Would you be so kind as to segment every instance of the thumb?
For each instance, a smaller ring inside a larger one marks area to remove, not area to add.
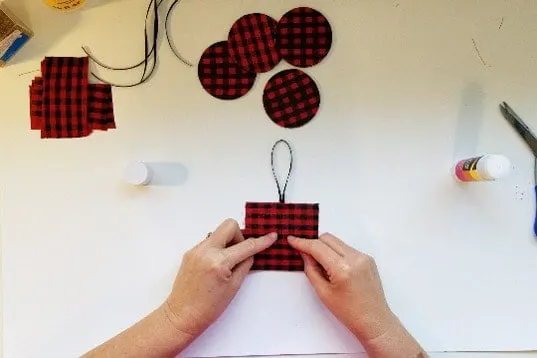
[[[319,264],[315,260],[314,258],[307,254],[301,253],[304,263],[304,271],[308,279],[318,294],[322,291],[324,291],[328,282]]]

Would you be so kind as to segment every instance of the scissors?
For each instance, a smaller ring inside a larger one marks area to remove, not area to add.
[[[534,168],[534,179],[536,198],[537,196],[537,138],[529,128],[524,122],[516,113],[505,101],[500,104],[500,109],[504,117],[518,133],[530,148],[533,154],[535,159]],[[537,211],[534,221],[534,233],[537,237]]]

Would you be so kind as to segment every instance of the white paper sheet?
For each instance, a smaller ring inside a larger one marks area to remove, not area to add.
[[[153,79],[144,87],[113,91],[118,129],[79,140],[43,141],[29,130],[28,87],[31,77],[17,75],[37,67],[43,55],[82,55],[78,47],[85,42],[111,64],[122,64],[140,56],[140,28],[145,2],[117,1],[69,15],[40,11],[41,4],[26,2],[36,34],[35,47],[25,48],[16,63],[0,72],[0,219],[3,249],[5,357],[67,357],[78,355],[117,333],[148,313],[167,296],[182,254],[227,216],[242,220],[245,200],[277,200],[269,165],[270,146],[279,138],[286,138],[294,145],[297,163],[288,194],[289,201],[320,203],[320,230],[334,232],[352,245],[376,257],[391,306],[427,350],[537,350],[537,242],[532,234],[534,212],[533,159],[525,145],[502,119],[496,105],[506,99],[536,131],[535,108],[537,11],[530,0],[511,5],[501,1],[451,3],[423,1],[391,2],[311,1],[307,4],[324,12],[333,25],[335,40],[332,52],[320,66],[305,70],[317,81],[322,97],[322,109],[308,127],[288,131],[274,125],[263,112],[261,90],[271,74],[260,75],[252,92],[240,100],[227,102],[211,99],[199,85],[196,70],[181,65],[163,45],[159,68]],[[295,353],[347,353],[363,351],[357,341],[322,307],[301,273],[253,273],[224,317],[190,348],[184,356],[231,356]],[[225,38],[227,26],[246,12],[261,11],[277,17],[299,2],[213,1],[186,1],[173,18],[174,39],[186,57],[195,60],[207,45]],[[457,185],[449,175],[456,158],[490,152],[502,153],[513,159],[513,175],[497,184]],[[160,184],[137,190],[120,183],[123,167],[134,159],[183,167],[180,178],[160,178]],[[473,37],[488,65],[484,66],[476,56]]]

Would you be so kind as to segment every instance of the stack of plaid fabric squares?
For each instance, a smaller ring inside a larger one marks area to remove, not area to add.
[[[89,136],[94,130],[102,130],[115,129],[112,92],[110,84],[89,84],[88,76],[89,72],[89,62],[87,57],[80,58],[66,57],[46,57],[41,64],[41,76],[34,79],[30,87],[30,114],[32,130],[40,130],[42,138],[77,138]]]

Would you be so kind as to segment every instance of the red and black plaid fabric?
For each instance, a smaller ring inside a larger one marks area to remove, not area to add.
[[[264,108],[271,120],[280,126],[287,128],[295,128],[303,126],[311,120],[317,113],[320,105],[320,94],[317,86],[312,78],[302,71],[297,69],[291,69],[282,71],[273,76],[268,82],[265,87],[263,97]]]
[[[233,24],[228,37],[228,44],[229,52],[233,60],[246,70],[250,72],[263,73],[271,70],[280,62],[281,58],[276,45],[276,31],[277,21],[267,15],[259,13],[253,13],[243,16]]]
[[[107,84],[89,84],[88,107],[88,121],[92,129],[95,130],[107,131],[109,129],[115,129],[116,127],[114,117],[112,90],[111,86]]]
[[[198,65],[198,76],[203,87],[208,93],[217,98],[227,100],[239,98],[247,93],[253,87],[256,77],[256,73],[246,71],[231,59],[228,49],[228,44],[225,40],[214,44],[207,48],[202,55]]]
[[[116,128],[114,117],[112,90],[110,85],[104,84],[89,84],[88,89],[88,128],[90,133],[93,130],[100,130],[104,131]],[[30,108],[31,130],[41,130],[43,126],[43,92],[44,90],[42,77],[36,77],[32,82],[30,89]]]
[[[292,248],[287,241],[287,237],[291,235],[297,237],[308,239],[318,239],[318,233],[319,209],[319,204],[274,203],[254,203],[250,202],[246,204],[245,228],[243,231],[244,238],[256,238],[273,232],[277,232],[279,236],[277,241],[274,245],[262,252],[254,256],[253,270],[302,271],[304,267],[302,259],[298,251]]]
[[[43,138],[70,138],[83,137],[88,135],[92,132],[88,125],[88,58],[58,57],[47,57],[42,61],[41,66],[43,81],[43,121],[41,129],[41,134]]]
[[[43,119],[43,79],[40,77],[36,77],[32,82],[30,89],[30,114],[31,124],[30,126],[32,130],[41,130]]]
[[[314,9],[307,7],[298,7],[287,12],[280,20],[277,25],[278,47],[281,55],[286,61],[295,66],[300,67],[309,67],[318,64],[322,59],[328,55],[332,44],[332,32],[330,24],[323,14]]]

